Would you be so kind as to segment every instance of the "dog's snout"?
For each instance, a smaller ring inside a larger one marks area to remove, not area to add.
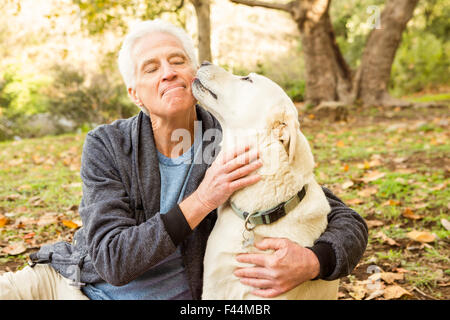
[[[201,67],[207,66],[213,64],[210,62],[205,60],[205,61],[202,62]]]

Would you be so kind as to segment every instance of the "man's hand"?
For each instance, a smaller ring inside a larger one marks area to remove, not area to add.
[[[255,244],[255,247],[261,250],[266,250],[273,249],[274,253],[255,253],[239,254],[236,259],[240,262],[245,263],[254,264],[254,267],[239,268],[235,270],[234,274],[240,278],[241,283],[257,288],[252,294],[263,297],[270,298],[275,297],[290,290],[304,282],[315,278],[320,273],[320,265],[316,255],[309,249],[303,247],[294,242],[284,238],[266,238]]]
[[[207,214],[217,208],[227,200],[233,192],[257,182],[262,178],[257,174],[249,175],[262,166],[262,162],[258,158],[258,153],[256,149],[251,149],[251,145],[243,145],[228,153],[219,152],[219,154],[205,174],[204,178],[195,192],[180,203],[180,208],[189,224],[193,230],[203,219]]]

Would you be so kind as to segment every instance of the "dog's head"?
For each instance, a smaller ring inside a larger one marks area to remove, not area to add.
[[[194,95],[201,105],[213,114],[219,121],[224,131],[232,131],[245,129],[249,131],[269,131],[283,143],[289,156],[289,163],[293,160],[295,153],[296,139],[299,126],[297,110],[291,100],[279,85],[266,77],[253,73],[246,76],[236,76],[213,64],[204,63],[198,71],[192,87]]]

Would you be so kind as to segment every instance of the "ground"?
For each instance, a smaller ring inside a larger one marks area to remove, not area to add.
[[[346,203],[364,217],[369,227],[369,241],[366,252],[352,273],[341,280],[339,299],[450,299],[449,192],[447,187],[450,169],[449,150],[449,115],[448,106],[413,108],[365,108],[351,107],[341,121],[335,121],[332,112],[317,112],[299,104],[302,131],[310,142],[316,161],[315,173],[319,182],[329,188]],[[0,143],[0,273],[22,269],[26,264],[28,255],[44,244],[59,241],[71,241],[74,233],[82,224],[78,214],[78,207],[82,194],[79,174],[81,154],[85,133],[74,134]]]

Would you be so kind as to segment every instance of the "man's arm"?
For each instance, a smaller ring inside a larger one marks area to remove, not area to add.
[[[321,266],[318,278],[325,280],[334,280],[350,274],[364,254],[368,240],[368,228],[363,218],[356,212],[347,206],[327,188],[323,187],[323,190],[331,207],[331,211],[328,215],[328,224],[325,231],[314,243],[312,250],[317,256]]]
[[[176,250],[176,246],[170,238],[161,214],[157,213],[142,224],[137,224],[135,213],[130,208],[130,198],[116,168],[114,156],[110,153],[103,140],[91,133],[86,136],[82,157],[81,176],[83,184],[83,196],[79,211],[84,225],[86,240],[89,245],[88,252],[91,257],[94,266],[100,277],[109,283],[118,286],[130,282]]]

